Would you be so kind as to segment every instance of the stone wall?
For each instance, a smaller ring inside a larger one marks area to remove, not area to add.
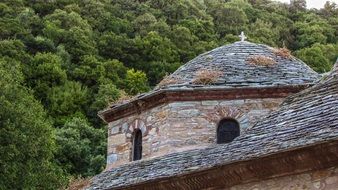
[[[256,182],[245,184],[235,186],[230,188],[225,188],[232,190],[337,190],[338,188],[338,167],[324,170],[315,171],[297,175],[293,175],[282,177]]]
[[[271,111],[276,109],[284,98],[271,99],[267,98],[265,99],[224,100],[222,101],[198,101],[176,102],[162,105],[139,114],[126,117],[110,123],[108,129],[108,148],[107,169],[126,163],[131,161],[132,155],[132,137],[134,129],[140,129],[142,133],[143,148],[142,159],[152,158],[170,153],[205,147],[216,142],[216,135],[217,125],[220,120],[224,118],[231,118],[235,119],[239,122],[241,129],[241,133]]]

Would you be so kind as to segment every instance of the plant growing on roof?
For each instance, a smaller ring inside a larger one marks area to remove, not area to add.
[[[278,56],[279,56],[286,59],[292,59],[291,51],[285,47],[281,48],[273,48],[273,50],[272,50],[275,55]]]
[[[269,57],[262,55],[253,55],[255,56],[251,56],[247,59],[247,63],[254,65],[261,66],[271,66],[276,64],[276,61],[273,59]]]
[[[171,76],[167,74],[168,75],[165,75],[163,79],[155,88],[155,89],[159,89],[166,86],[179,83],[181,82],[181,78],[177,76]]]
[[[90,177],[84,178],[80,176],[76,178],[74,177],[73,176],[70,180],[69,185],[67,188],[69,190],[74,190],[83,189],[89,187],[90,184],[92,180]]]
[[[133,99],[133,96],[128,95],[125,91],[121,90],[120,93],[120,95],[118,99],[110,103],[110,105],[114,105],[127,103],[128,102]]]
[[[206,85],[215,83],[222,74],[222,72],[220,71],[205,69],[201,69],[197,71],[195,76],[194,77],[192,81],[193,84],[199,84]]]

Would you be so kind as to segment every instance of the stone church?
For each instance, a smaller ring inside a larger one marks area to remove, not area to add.
[[[94,177],[89,189],[252,189],[338,189],[338,63],[331,73],[322,77],[297,58],[291,56],[287,50],[274,48],[241,40],[242,41],[220,47],[200,55],[184,65],[171,75],[166,77],[154,90],[136,97],[131,100],[114,105],[100,112],[99,116],[108,124],[108,134],[107,167],[106,171]]]

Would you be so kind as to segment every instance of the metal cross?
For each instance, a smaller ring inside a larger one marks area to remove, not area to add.
[[[242,42],[246,40],[247,38],[244,33],[242,30],[241,35],[238,36],[240,37]]]

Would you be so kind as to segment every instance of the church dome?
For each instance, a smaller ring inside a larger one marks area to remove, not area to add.
[[[311,84],[321,76],[314,71],[302,61],[292,56],[287,49],[277,49],[264,45],[244,41],[240,41],[229,45],[222,46],[200,55],[182,66],[176,71],[162,80],[157,87],[157,89],[208,87],[260,87],[277,86],[300,85]]]

